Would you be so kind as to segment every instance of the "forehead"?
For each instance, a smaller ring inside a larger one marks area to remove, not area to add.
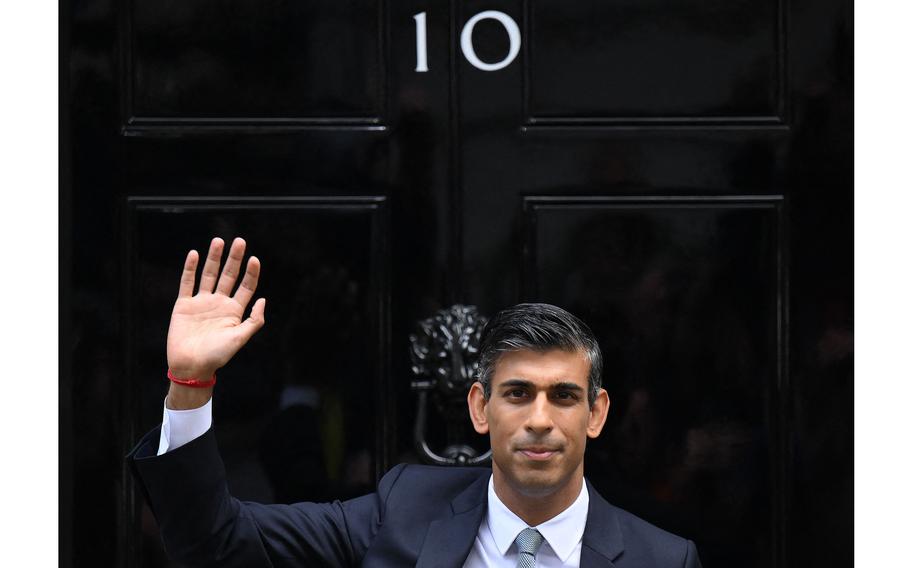
[[[500,355],[493,370],[490,386],[494,388],[501,382],[514,379],[519,379],[542,385],[557,382],[571,382],[587,388],[588,376],[590,365],[584,353],[579,350],[572,351],[556,349],[542,351],[526,350],[509,351]]]

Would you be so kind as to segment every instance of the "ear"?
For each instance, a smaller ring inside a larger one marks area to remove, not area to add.
[[[474,382],[469,391],[467,399],[471,420],[475,430],[478,434],[485,435],[489,432],[489,426],[486,416],[486,409],[487,401],[484,397],[483,391],[483,387],[480,382]]]
[[[606,390],[601,388],[598,392],[595,399],[594,405],[589,415],[587,429],[587,436],[593,439],[599,436],[605,423],[609,409],[610,404],[610,400]]]

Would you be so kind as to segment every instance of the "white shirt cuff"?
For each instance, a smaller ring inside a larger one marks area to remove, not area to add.
[[[210,398],[206,404],[199,408],[187,410],[176,410],[168,409],[165,402],[158,450],[157,456],[174,450],[201,436],[211,428],[212,422],[212,399]]]

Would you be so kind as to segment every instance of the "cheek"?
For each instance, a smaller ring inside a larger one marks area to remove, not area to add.
[[[504,448],[508,443],[509,437],[503,433],[501,429],[497,428],[495,429],[491,428],[491,442],[495,447]]]
[[[500,415],[496,417],[488,417],[490,443],[494,450],[502,453],[507,451],[511,441],[513,430],[510,428],[507,420],[504,421]]]
[[[567,420],[563,431],[568,439],[572,440],[578,446],[584,448],[587,439],[588,427],[588,422],[587,417],[581,418],[574,417],[570,420]]]

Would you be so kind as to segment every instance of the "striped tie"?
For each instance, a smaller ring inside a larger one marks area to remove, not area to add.
[[[520,532],[515,541],[519,552],[517,568],[534,568],[536,563],[535,560],[537,552],[543,541],[543,537],[536,529],[530,528],[526,528]]]

